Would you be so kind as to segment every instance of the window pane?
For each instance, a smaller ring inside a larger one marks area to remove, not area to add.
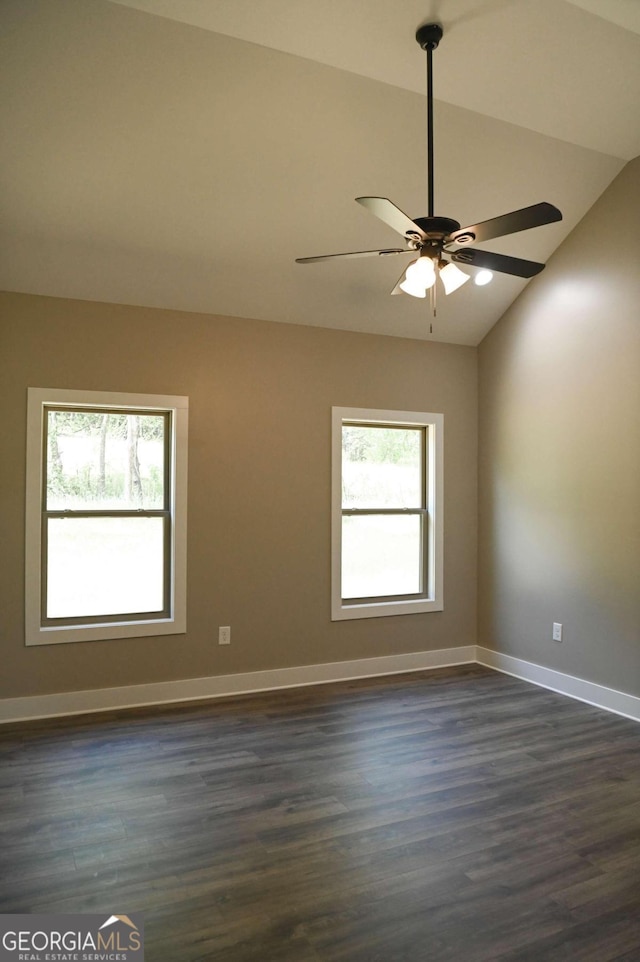
[[[47,561],[48,595],[46,617],[51,618],[91,616],[138,612],[162,611],[163,605],[163,568],[164,562],[163,533],[164,523],[162,518],[111,518],[52,519],[48,520],[48,554]]]
[[[362,515],[342,518],[342,598],[363,598],[393,595],[416,594],[422,590],[421,577],[421,516]]]
[[[166,437],[166,417],[156,414],[132,414],[63,410],[48,410],[47,418],[47,510],[164,508],[164,492]]]
[[[424,506],[422,452],[423,428],[412,429],[351,425],[343,425],[342,438],[342,508],[372,508],[403,507],[418,508]]]

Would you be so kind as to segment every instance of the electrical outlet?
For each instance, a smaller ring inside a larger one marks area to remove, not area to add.
[[[554,641],[558,642],[562,642],[562,635],[563,627],[561,623],[553,623],[553,628],[552,637]]]
[[[230,634],[231,630],[230,626],[219,627],[219,636],[218,645],[231,645],[231,639]]]

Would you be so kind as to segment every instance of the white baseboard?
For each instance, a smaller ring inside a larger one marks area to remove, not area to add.
[[[164,682],[113,688],[80,691],[14,698],[0,699],[0,723],[5,723],[50,717],[80,714],[220,697],[395,674],[412,672],[476,662],[476,645],[379,657],[340,662]]]
[[[626,717],[640,722],[640,698],[626,693],[591,682],[511,656],[478,646],[476,658],[478,663],[537,685]]]
[[[463,647],[304,666],[121,687],[0,699],[0,724],[51,717],[73,715],[221,697],[419,671],[472,663],[477,663],[640,722],[640,698],[482,647],[472,645]]]

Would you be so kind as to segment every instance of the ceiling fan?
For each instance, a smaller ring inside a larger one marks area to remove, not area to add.
[[[405,238],[406,247],[361,251],[297,258],[295,263],[311,263],[343,258],[393,255],[411,252],[419,254],[408,266],[391,293],[395,295],[402,291],[415,297],[424,298],[429,289],[435,315],[435,283],[439,276],[447,295],[470,279],[470,275],[459,269],[457,263],[479,269],[475,276],[476,284],[483,284],[492,280],[492,270],[524,278],[533,277],[544,269],[544,264],[473,248],[469,245],[562,220],[562,213],[552,204],[544,202],[511,212],[462,229],[459,222],[450,218],[434,216],[433,103],[432,55],[444,34],[441,24],[429,23],[417,29],[416,40],[427,56],[427,124],[428,216],[412,219],[385,197],[357,197],[356,201]]]

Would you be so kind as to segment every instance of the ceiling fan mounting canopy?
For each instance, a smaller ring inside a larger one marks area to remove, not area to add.
[[[529,279],[544,269],[544,264],[473,248],[469,245],[562,220],[562,214],[554,205],[545,202],[536,204],[463,228],[456,219],[434,216],[433,90],[432,67],[432,55],[443,36],[443,27],[437,23],[429,23],[418,27],[415,40],[426,53],[427,61],[427,153],[428,215],[411,219],[386,197],[357,196],[356,201],[402,236],[406,244],[405,248],[391,248],[298,258],[296,263],[307,263],[343,258],[392,255],[410,252],[418,252],[421,263],[424,256],[431,259],[445,286],[445,294],[455,289],[463,282],[459,280],[451,287],[452,261],[479,270],[494,271]],[[390,293],[396,294],[403,290],[418,297],[424,297],[425,291],[418,291],[414,280],[408,285],[405,272]],[[413,260],[407,269],[407,274],[417,262]],[[442,257],[444,252],[451,258],[449,262]],[[447,269],[449,276],[447,281],[443,272]]]
[[[441,25],[437,23],[430,23],[419,27],[416,33],[416,40],[423,50],[435,50],[443,36],[443,29]]]

